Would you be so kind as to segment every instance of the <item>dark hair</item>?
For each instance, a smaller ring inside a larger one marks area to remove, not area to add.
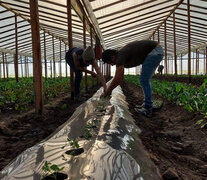
[[[111,59],[111,56],[116,56],[116,55],[118,51],[113,49],[107,49],[109,50],[105,50],[102,54],[102,61],[105,63],[109,63]]]

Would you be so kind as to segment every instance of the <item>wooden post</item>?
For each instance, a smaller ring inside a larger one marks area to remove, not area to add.
[[[174,69],[175,67],[175,71],[176,81],[177,79],[177,62],[176,47],[176,36],[175,21],[175,11],[173,14],[173,28],[174,42],[174,67],[175,65]]]
[[[5,72],[5,58],[4,54],[6,54],[2,52],[2,56],[3,64],[3,75],[4,79],[6,78],[5,75],[6,77]]]
[[[71,8],[72,8],[71,4],[71,0],[67,0],[67,12],[68,28],[68,37],[69,49],[73,47],[72,36],[72,17]],[[70,68],[70,78],[71,94],[71,99],[74,99],[74,75],[72,68]]]
[[[192,74],[195,74],[194,61],[194,57],[195,59],[194,54],[194,50],[193,52],[193,60],[192,67],[193,65],[192,70]]]
[[[5,57],[6,69],[7,78],[9,78],[9,74],[8,65],[6,53],[5,52]]]
[[[158,34],[158,42],[160,45],[160,35],[159,28],[157,32]]]
[[[85,50],[86,48],[86,22],[85,15],[83,15],[83,44]],[[85,90],[88,91],[88,83],[87,78],[87,74],[85,71]],[[85,67],[86,69],[88,68],[86,67]]]
[[[50,76],[52,79],[53,74],[52,67],[52,60],[50,60],[50,70],[51,74]]]
[[[26,60],[26,56],[24,56],[24,67],[25,73],[25,77],[27,77],[27,71]]]
[[[27,56],[27,67],[28,73],[27,71],[28,74],[28,78],[29,76],[29,61]]]
[[[44,33],[44,55],[45,69],[45,78],[47,81],[47,60],[46,47],[46,41],[45,30]]]
[[[93,36],[92,27],[90,27],[90,38],[91,46],[93,49]],[[95,78],[91,77],[92,83],[92,88],[94,85],[94,79]],[[93,73],[94,69],[92,64],[92,69],[91,69]],[[92,26],[92,25],[91,24],[91,26]]]
[[[15,13],[15,47],[16,51],[14,57],[14,64],[15,74],[16,82],[20,81],[18,79],[18,32],[17,27],[18,29],[17,20],[17,16]]]
[[[66,78],[67,76],[67,63],[65,58],[65,66]],[[66,43],[65,45],[65,55],[66,53]],[[72,97],[72,96],[71,95],[71,97]]]
[[[188,23],[188,71],[189,83],[191,83],[191,31],[190,16],[190,0],[187,0],[187,9]]]
[[[54,79],[56,76],[56,70],[55,57],[55,51],[54,40],[54,36],[52,37],[52,41],[53,55],[53,73],[54,77],[53,75]]]
[[[169,69],[170,61],[169,56],[167,59],[167,63],[168,62],[166,67],[167,71],[166,71],[168,75],[169,71],[170,67]],[[165,62],[165,64],[166,64],[166,63]]]
[[[34,83],[35,101],[35,107],[36,113],[41,114],[42,114],[43,110],[43,104],[42,85],[42,72],[41,53],[40,36],[39,27],[39,23],[38,4],[38,0],[30,0],[30,12],[31,24],[32,40],[33,58],[33,65]]]
[[[205,56],[206,60],[205,58],[206,62],[206,70],[205,74],[207,75],[207,46],[206,48],[206,58]]]
[[[198,72],[198,49],[196,49],[196,76]]]
[[[166,66],[165,71],[166,75],[168,73],[167,62],[167,31],[166,27],[167,29],[166,25],[167,27],[166,22],[165,20],[164,27],[164,34],[165,40],[164,38],[165,50],[165,68]]]
[[[205,50],[204,48],[203,57],[203,76],[205,73]]]
[[[23,77],[23,67],[22,56],[20,56],[21,69],[22,79]]]
[[[172,56],[171,66],[172,70],[172,74],[173,74],[173,70],[174,70],[173,66],[174,62],[173,64],[173,58]]]
[[[199,72],[199,63],[200,57],[200,53],[199,48],[197,52],[198,54],[197,67],[197,72],[199,75],[200,70]]]
[[[61,46],[61,39],[60,41],[60,57],[59,68],[59,72],[61,79],[62,77],[62,66],[61,68],[62,64],[62,59]]]
[[[183,71],[183,66],[182,57],[182,53],[181,55],[181,76],[183,73],[182,74]]]

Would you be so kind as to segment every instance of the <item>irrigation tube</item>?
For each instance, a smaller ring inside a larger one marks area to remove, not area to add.
[[[110,98],[99,99],[103,90],[101,87],[90,99],[78,107],[70,119],[60,127],[49,137],[38,144],[26,150],[15,159],[0,172],[0,179],[5,180],[9,179],[34,180],[39,180],[53,172],[46,172],[42,169],[46,161],[61,168],[64,167],[61,173],[66,174],[68,180],[72,179],[75,180],[160,180],[161,178],[159,173],[156,167],[150,159],[148,154],[145,150],[139,137],[140,129],[135,125],[134,120],[128,110],[128,106],[120,86],[114,89]],[[80,147],[74,148],[71,142],[74,142],[75,139]],[[81,152],[78,154],[73,154],[76,150],[82,148]],[[73,153],[66,153],[73,148]]]

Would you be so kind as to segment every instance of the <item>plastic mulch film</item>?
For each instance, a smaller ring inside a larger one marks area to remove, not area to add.
[[[36,145],[28,149],[21,154],[9,165],[0,172],[0,179],[5,180],[10,179],[33,180],[46,179],[50,176],[55,175],[65,177],[61,179],[86,180],[134,180],[151,180],[149,179],[157,180],[161,179],[158,171],[155,165],[152,163],[139,138],[140,130],[134,123],[134,120],[128,110],[128,104],[119,85],[116,89],[114,89],[110,98],[99,98],[104,89],[99,89],[90,99],[78,107],[70,119],[60,127],[48,138]],[[55,174],[54,168],[59,169]],[[47,167],[53,166],[52,170]]]

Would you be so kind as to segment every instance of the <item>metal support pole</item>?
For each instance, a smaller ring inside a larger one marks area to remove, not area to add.
[[[30,0],[30,13],[31,23],[32,40],[33,58],[33,65],[34,83],[35,102],[35,107],[36,113],[41,114],[42,114],[43,110],[43,102],[42,87],[43,89],[42,80],[42,73],[41,54],[40,35],[39,27],[39,23],[38,4],[38,0]]]
[[[72,15],[71,8],[72,8],[71,4],[71,0],[67,0],[67,12],[68,28],[68,37],[69,49],[73,47],[72,36]],[[73,71],[70,67],[70,79],[71,95],[71,99],[74,99],[74,75]]]

